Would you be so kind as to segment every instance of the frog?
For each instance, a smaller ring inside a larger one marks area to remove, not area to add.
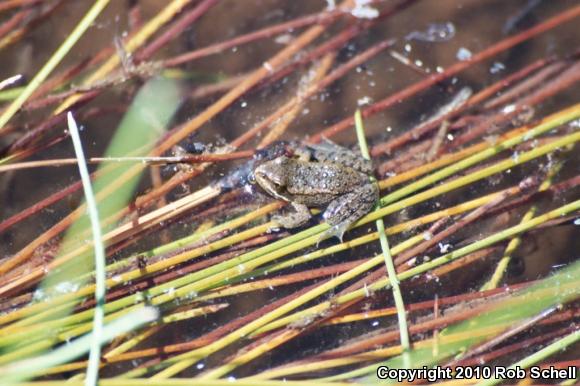
[[[335,235],[342,242],[344,233],[354,223],[374,209],[379,197],[379,188],[370,178],[373,172],[372,162],[365,159],[359,154],[325,139],[320,144],[300,146],[293,150],[293,155],[285,154],[259,164],[254,170],[254,180],[264,190],[273,197],[290,203],[294,211],[286,214],[273,216],[272,221],[277,225],[287,229],[295,228],[303,225],[311,219],[310,207],[325,207],[322,218],[331,227],[322,235],[321,240]]]

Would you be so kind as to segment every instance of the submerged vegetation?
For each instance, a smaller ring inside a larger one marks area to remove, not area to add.
[[[10,0],[0,4],[0,51],[6,59],[0,83],[0,184],[3,201],[0,222],[0,384],[45,385],[64,380],[72,384],[239,384],[244,385],[377,383],[377,367],[402,368],[480,366],[579,367],[580,198],[578,144],[580,140],[579,61],[575,23],[580,19],[580,6],[572,2],[393,0],[300,1],[174,0],[165,2],[125,1]],[[380,198],[375,209],[356,222],[342,238],[320,239],[330,227],[317,216],[298,229],[280,229],[270,216],[287,208],[252,183],[252,170],[265,159],[288,153],[288,143],[314,144],[328,138],[359,151],[373,162]],[[45,53],[30,55],[35,39],[47,45]],[[472,374],[466,382],[502,383],[501,379],[481,379]]]

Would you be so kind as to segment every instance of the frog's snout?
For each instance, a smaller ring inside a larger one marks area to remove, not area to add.
[[[250,171],[247,177],[247,181],[251,184],[256,184],[256,178],[254,172]]]
[[[265,173],[262,171],[260,166],[257,167],[257,168],[250,172],[250,174],[249,179],[254,182],[252,183],[257,183],[264,178]]]
[[[259,167],[252,171],[248,177],[248,181],[253,184],[256,184],[262,186],[268,182],[268,178],[266,177],[266,173],[259,168],[261,167]]]

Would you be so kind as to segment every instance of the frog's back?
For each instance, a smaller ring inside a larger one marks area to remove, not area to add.
[[[337,196],[351,191],[355,187],[368,182],[368,176],[353,169],[342,165],[330,162],[308,162],[296,161],[292,166],[288,173],[287,188],[291,194],[300,195],[313,195],[318,194],[326,196]],[[321,197],[322,201],[326,201]]]
[[[324,139],[321,143],[313,145],[308,145],[313,157],[321,162],[331,162],[340,164],[351,168],[368,175],[372,175],[374,170],[372,162],[363,158],[361,154],[336,144],[328,139]]]

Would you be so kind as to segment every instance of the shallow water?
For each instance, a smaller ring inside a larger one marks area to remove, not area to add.
[[[357,107],[364,108],[430,76],[444,71],[459,62],[476,58],[478,53],[502,40],[515,35],[577,5],[575,1],[416,0],[392,17],[377,21],[372,28],[343,44],[337,53],[336,63],[343,63],[377,42],[392,38],[397,39],[395,57],[386,50],[349,72],[302,107],[281,139],[300,141],[353,114]],[[383,143],[430,119],[467,86],[475,93],[537,60],[554,56],[563,59],[578,50],[577,18],[470,67],[448,79],[365,120],[366,135],[371,146]],[[326,1],[224,0],[214,7],[182,35],[163,47],[152,59],[163,59],[264,27],[322,10],[328,5]],[[301,30],[292,30],[179,66],[187,76],[180,82],[187,97],[174,121],[175,126],[189,121],[216,100],[220,94],[197,98],[191,96],[204,85],[213,80],[244,74],[257,68],[296,38]],[[231,106],[201,127],[188,141],[217,146],[234,140],[294,95],[307,66],[271,85],[261,87],[236,100]],[[20,72],[31,78],[90,6],[91,1],[66,2],[19,43],[1,51],[0,80]],[[540,279],[576,258],[580,245],[579,225],[568,224],[526,235],[508,274],[508,284]],[[78,179],[75,167],[24,170],[0,176],[2,201],[1,218],[8,218]],[[549,160],[543,158],[499,176],[493,176],[470,186],[386,217],[387,226],[401,222],[510,186],[528,176],[540,173]],[[83,121],[86,151],[93,156],[101,155],[140,81],[133,81],[111,88],[82,109],[104,108],[104,112]],[[296,340],[260,362],[244,367],[240,374],[247,374],[341,344],[377,327],[374,321],[325,329]],[[93,55],[130,29],[137,18],[129,14],[124,1],[113,3],[67,57],[58,71]],[[254,308],[295,292],[294,286],[234,296],[227,313],[221,313],[204,325],[183,322],[165,331],[156,339],[159,344],[177,341],[184,336],[196,336]],[[405,284],[405,301],[410,302],[432,299],[435,292],[441,297],[479,288],[491,273],[490,265],[486,261],[467,266],[460,272],[421,285]],[[17,252],[35,237],[55,223],[79,203],[81,195],[75,194],[1,234],[3,257]],[[429,253],[432,257],[517,222],[526,209],[519,208],[484,220],[464,230]],[[572,86],[533,106],[531,122],[580,101],[578,86]],[[167,238],[176,238],[191,233],[196,217],[184,217],[165,232],[152,234],[132,245],[129,250],[142,251],[159,244]],[[311,269],[373,255],[379,251],[378,242],[331,255],[325,262],[310,263]],[[189,191],[195,191],[237,169],[241,162],[227,162],[208,169],[206,173],[188,183]],[[3,145],[8,145],[26,131],[25,124],[35,125],[50,117],[51,107],[21,114],[14,121],[19,127],[15,134],[1,139]],[[70,157],[73,153],[68,140],[35,155],[34,160]],[[541,211],[578,199],[578,191],[573,189],[562,195],[538,201]],[[577,151],[569,154],[561,175],[562,179],[576,175],[579,163]],[[362,21],[351,18],[328,28],[316,44],[331,39],[349,24]],[[157,13],[163,2],[143,1],[140,18],[145,21]],[[346,146],[356,146],[356,136],[352,127],[331,138]],[[408,155],[412,146],[392,153],[377,155],[375,165]],[[252,205],[256,193],[242,195],[239,206]],[[349,239],[375,229],[373,224],[350,233]],[[393,245],[415,233],[410,231],[390,238]],[[181,187],[168,196],[169,200],[177,199],[187,191]],[[145,192],[150,186],[149,177],[144,177],[139,192]],[[458,134],[446,134],[443,144],[451,145]],[[391,303],[390,296],[383,295],[372,304]],[[355,16],[363,17],[375,15],[368,10]],[[61,123],[49,137],[65,129]],[[259,139],[244,148],[251,149],[257,146]],[[412,154],[406,162],[416,161],[418,155]],[[258,202],[270,202],[268,198],[260,196]],[[493,143],[492,133],[483,137]],[[509,102],[502,110],[509,113]],[[523,123],[515,120],[508,127]],[[393,2],[378,2],[382,6]],[[477,107],[471,114],[477,117]],[[299,272],[301,268],[285,272]]]

